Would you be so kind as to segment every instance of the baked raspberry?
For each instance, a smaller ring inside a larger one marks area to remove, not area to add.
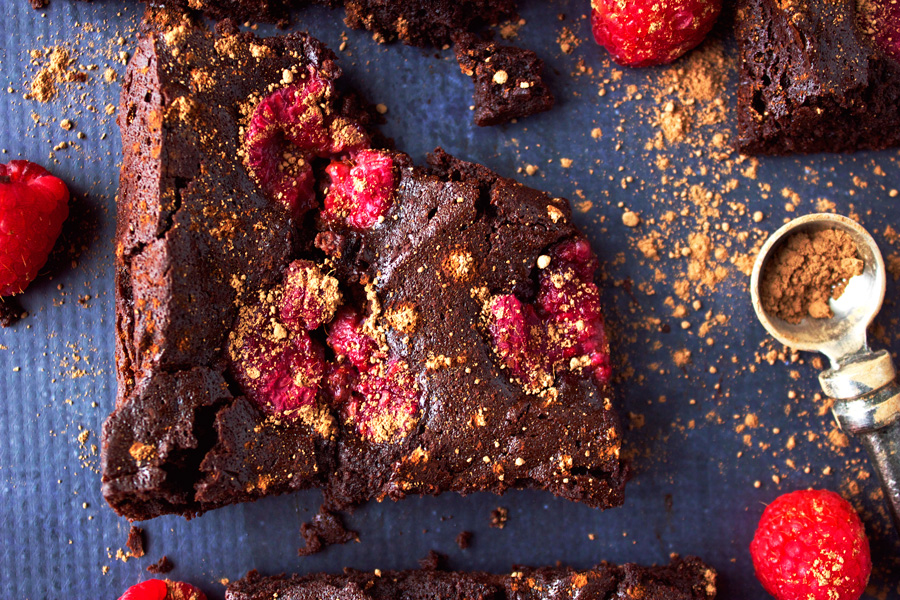
[[[334,350],[339,362],[327,368],[326,383],[334,405],[339,411],[344,422],[353,425],[362,436],[376,443],[388,441],[399,434],[408,432],[415,423],[418,410],[419,391],[415,378],[405,361],[395,357],[388,357],[384,351],[379,350],[376,341],[364,332],[362,319],[353,309],[342,308],[331,324],[328,337],[328,345]]]
[[[334,405],[338,407],[342,406],[352,400],[352,395],[359,380],[359,372],[353,365],[346,363],[327,363],[325,373],[325,386],[329,392]]]
[[[300,409],[315,405],[317,393],[323,376],[325,364],[323,350],[319,344],[312,339],[304,329],[289,330],[270,316],[270,311],[263,303],[255,307],[242,309],[237,329],[232,332],[230,343],[231,371],[246,394],[253,401],[266,413],[294,417],[300,416]]]
[[[313,330],[324,324],[330,322],[342,301],[342,297],[337,279],[323,273],[320,267],[311,261],[305,260],[298,260],[291,263],[286,270],[282,286],[283,291],[279,306],[279,317],[288,328]]]
[[[368,137],[361,126],[345,118],[333,114],[334,85],[311,66],[302,81],[279,89],[260,101],[253,112],[245,136],[245,159],[248,170],[267,196],[278,201],[297,219],[315,205],[315,178],[311,162],[314,157],[339,158],[369,146]]]
[[[900,62],[900,4],[894,0],[873,0],[872,4],[874,37],[876,42],[885,52],[896,60]]]
[[[488,326],[498,356],[513,376],[521,380],[526,389],[536,392],[552,385],[553,379],[550,369],[550,361],[546,349],[546,329],[531,305],[523,305],[520,300],[511,294],[494,296],[489,305],[490,316]]]
[[[722,0],[592,0],[592,28],[595,40],[609,51],[615,61],[622,65],[635,67],[665,64],[675,60],[702,42],[711,29],[721,9]]]
[[[536,306],[525,305],[511,294],[495,296],[488,305],[488,327],[498,356],[513,376],[519,379],[529,393],[536,393],[552,385],[554,373],[563,370],[589,374],[602,383],[608,382],[611,375],[611,366],[601,309],[599,291],[593,279],[599,264],[587,241],[580,239],[564,242],[551,249],[551,262],[540,273]]]
[[[119,600],[207,600],[205,594],[193,585],[183,582],[175,582],[168,580],[151,579],[135,585],[128,588]]]
[[[551,362],[565,366],[572,370],[584,370],[590,373],[600,382],[608,382],[611,372],[610,360],[601,309],[599,290],[593,280],[599,264],[587,241],[580,239],[561,243],[551,251],[551,264],[541,272],[537,299],[538,312],[548,325],[548,351]]]
[[[388,153],[376,150],[361,150],[352,161],[333,162],[325,169],[330,179],[329,190],[324,201],[323,217],[327,220],[343,219],[351,227],[359,229],[368,229],[380,221],[391,207],[393,199],[395,184],[393,160]]]
[[[801,490],[782,495],[765,509],[750,547],[756,575],[767,591],[779,600],[857,600],[865,589],[871,570],[869,543],[858,515],[848,502],[833,492],[826,490]]]
[[[339,360],[347,359],[359,372],[364,373],[371,369],[374,364],[383,360],[385,356],[379,351],[375,340],[364,334],[362,329],[363,319],[353,308],[342,308],[329,327],[327,342]]]
[[[419,390],[415,379],[404,360],[392,359],[362,374],[349,401],[341,407],[341,415],[345,420],[354,424],[361,435],[377,443],[390,440],[400,433],[407,433],[414,424],[418,409]]]
[[[6,164],[0,164],[0,297],[20,293],[35,279],[40,268],[44,266],[68,215],[69,191],[64,183],[37,164],[22,160],[14,160]]]

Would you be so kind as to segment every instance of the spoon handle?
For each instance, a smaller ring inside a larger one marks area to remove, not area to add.
[[[858,436],[868,453],[870,460],[874,466],[890,509],[895,529],[900,534],[900,384],[893,378],[876,389],[871,389],[853,398],[837,399],[832,408],[835,418],[843,431]],[[890,359],[885,354],[877,353],[872,356],[873,366]],[[841,371],[830,371],[830,376],[835,379],[841,378]],[[823,381],[823,388],[833,392],[838,386],[826,386]],[[869,377],[873,377],[870,370]],[[861,387],[865,389],[865,383]]]
[[[870,460],[874,465],[886,499],[889,505],[892,518],[896,532],[900,532],[900,422],[896,421],[894,423],[876,431],[865,432],[859,435],[861,441],[868,453]]]

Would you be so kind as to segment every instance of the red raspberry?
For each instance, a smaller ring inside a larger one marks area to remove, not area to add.
[[[862,524],[857,514],[848,502],[835,493],[827,490],[803,490],[782,495],[765,509],[750,547],[757,577],[768,592],[780,600],[857,600],[865,589],[871,570],[869,543]]]
[[[341,362],[327,366],[325,384],[330,392],[334,406],[339,409],[344,422],[353,424],[362,436],[376,443],[386,442],[400,433],[407,433],[414,424],[419,407],[419,390],[414,374],[410,371],[406,362],[396,357],[388,357],[384,351],[379,350],[376,342],[364,332],[362,319],[353,309],[345,308],[340,310],[331,324],[327,342]]]
[[[128,588],[119,600],[207,600],[203,592],[191,584],[166,580],[151,579],[135,585]]]
[[[279,304],[279,317],[289,328],[314,330],[323,324],[330,322],[337,308],[343,302],[336,278],[324,274],[319,266],[309,260],[296,260],[289,265],[284,277],[282,298]]]
[[[22,160],[14,160],[7,164],[0,164],[0,297],[20,293],[36,278],[39,269],[44,265],[61,231],[63,223],[68,215],[69,191],[64,183],[37,164]]]
[[[248,397],[252,400],[266,413],[294,417],[301,416],[298,409],[315,405],[317,393],[324,373],[325,362],[322,347],[303,329],[289,331],[269,317],[268,311],[264,305],[243,311],[237,330],[233,333],[230,347],[231,369],[237,381]]]
[[[354,424],[361,435],[376,442],[387,441],[399,432],[407,432],[414,423],[418,408],[418,386],[405,361],[391,358],[387,363],[383,363],[368,372],[361,375],[350,401],[341,408],[342,416]]]
[[[900,62],[900,4],[894,0],[875,0],[872,4],[872,28],[876,42],[885,52],[896,60]]]
[[[328,345],[333,349],[338,358],[346,358],[358,370],[363,373],[368,371],[374,364],[384,358],[378,350],[377,345],[373,339],[362,332],[362,318],[353,309],[345,308],[340,310],[330,326],[327,341]]]
[[[545,343],[547,338],[544,325],[538,317],[532,305],[523,305],[520,300],[511,294],[495,296],[489,304],[490,318],[488,327],[492,336],[497,354],[513,376],[519,378],[528,391],[539,391],[552,385],[551,366]]]
[[[592,0],[592,29],[596,41],[610,52],[614,60],[620,64],[634,67],[658,65],[672,62],[702,42],[711,29],[721,9],[722,0]]]
[[[581,373],[590,373],[598,382],[607,383],[611,375],[611,366],[601,309],[599,291],[593,280],[598,263],[586,239],[565,241],[551,249],[551,262],[540,274],[536,306],[524,305],[512,294],[495,296],[488,305],[488,325],[497,355],[513,376],[519,378],[528,393],[538,392],[553,384],[553,373],[563,369]]]
[[[271,198],[282,204],[296,219],[315,206],[315,178],[311,162],[314,157],[338,158],[368,146],[368,137],[359,125],[333,114],[334,87],[332,81],[324,77],[311,65],[301,83],[281,88],[259,102],[252,115],[245,136],[246,166],[263,191]]]
[[[323,216],[328,220],[344,219],[348,226],[359,229],[368,229],[378,223],[391,207],[394,193],[393,161],[388,153],[375,150],[363,150],[357,154],[353,162],[333,162],[325,169],[331,180],[328,193],[325,198]]]
[[[598,262],[587,240],[580,239],[561,243],[551,251],[553,258],[549,267],[541,272],[538,296],[537,300],[540,313],[547,322],[550,340],[556,340],[549,347],[549,359],[573,370],[585,369],[601,382],[608,382],[611,375],[611,367],[601,308],[599,289],[593,281]]]

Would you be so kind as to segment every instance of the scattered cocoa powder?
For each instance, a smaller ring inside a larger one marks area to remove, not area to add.
[[[842,295],[850,278],[862,273],[864,264],[850,235],[843,231],[835,229],[825,229],[810,233],[798,232],[790,236],[774,254],[763,272],[760,293],[763,308],[769,313],[791,323],[800,323],[804,317],[830,318],[834,315],[828,304],[828,298],[837,299]]]

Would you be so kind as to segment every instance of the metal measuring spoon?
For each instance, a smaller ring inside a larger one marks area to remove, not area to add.
[[[820,352],[829,357],[831,368],[819,374],[819,381],[826,395],[835,399],[832,411],[841,429],[859,437],[874,465],[890,508],[895,528],[900,533],[900,387],[895,378],[895,369],[887,350],[872,351],[867,344],[866,329],[880,309],[884,298],[886,278],[884,261],[874,240],[863,227],[849,218],[831,214],[812,214],[795,219],[784,225],[768,238],[755,262],[751,278],[751,301],[756,314],[767,331],[781,343],[793,349]],[[850,279],[844,293],[836,300],[828,300],[835,317],[828,319],[805,318],[798,324],[792,324],[766,312],[760,299],[760,285],[765,266],[776,250],[787,237],[799,231],[813,232],[826,229],[839,229],[850,235],[864,263],[863,273]]]

